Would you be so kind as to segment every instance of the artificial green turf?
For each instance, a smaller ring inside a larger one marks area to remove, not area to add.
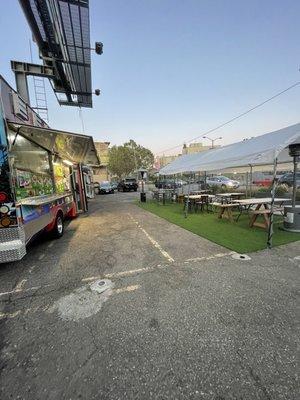
[[[205,212],[193,213],[188,214],[187,218],[184,217],[183,206],[180,204],[169,204],[163,205],[149,200],[147,203],[139,203],[140,207],[161,217],[170,222],[175,224],[209,240],[239,253],[246,253],[260,250],[266,248],[267,238],[267,233],[264,229],[256,227],[249,228],[249,216],[245,214],[241,216],[238,222],[231,222],[225,219],[218,219],[216,213],[209,213]],[[275,217],[273,242],[273,246],[276,246],[300,240],[300,234],[288,232],[279,229],[282,225],[282,217]]]

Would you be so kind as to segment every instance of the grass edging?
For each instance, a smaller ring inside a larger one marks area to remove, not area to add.
[[[215,213],[200,212],[196,214],[192,213],[185,219],[182,204],[170,204],[162,205],[152,201],[145,203],[137,202],[137,205],[141,208],[162,218],[195,234],[231,250],[241,253],[247,253],[265,249],[267,246],[267,232],[261,228],[249,227],[249,219],[247,215],[242,215],[238,222],[233,223],[227,220],[222,219],[218,219]],[[273,245],[277,246],[300,240],[300,234],[296,233],[288,232],[278,229],[282,224],[282,219],[275,218],[274,230]]]

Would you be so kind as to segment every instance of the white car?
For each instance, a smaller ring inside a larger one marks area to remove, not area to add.
[[[225,176],[216,176],[212,177],[208,177],[206,180],[206,182],[209,187],[214,186],[218,186],[222,188],[231,188],[235,189],[239,187],[240,185],[240,183]]]

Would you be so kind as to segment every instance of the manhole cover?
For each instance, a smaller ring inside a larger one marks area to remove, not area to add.
[[[232,258],[239,260],[251,260],[251,259],[248,255],[244,254],[240,254],[236,253],[232,255]]]
[[[102,280],[98,280],[90,284],[90,288],[93,292],[94,291],[98,293],[101,293],[107,290],[112,288],[113,286],[113,284],[111,280],[105,279],[100,279]]]

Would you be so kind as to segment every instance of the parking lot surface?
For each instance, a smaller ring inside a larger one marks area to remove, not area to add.
[[[135,203],[139,194],[131,193],[118,193],[99,197],[90,202],[90,212],[68,223],[63,239],[52,241],[40,238],[29,247],[27,256],[20,262],[0,266],[0,399],[168,399],[267,399],[299,400],[299,328],[300,324],[299,287],[300,247],[298,243],[250,254],[250,260],[233,259],[231,251],[184,230],[141,209]],[[94,291],[89,286],[102,279],[111,286],[104,292]]]

